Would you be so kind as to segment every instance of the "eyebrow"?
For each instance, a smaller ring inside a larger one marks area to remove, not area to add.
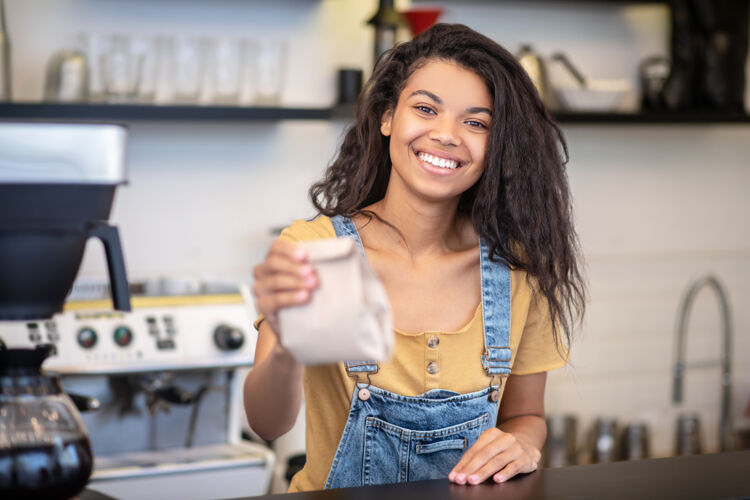
[[[417,95],[423,95],[429,98],[434,101],[438,104],[442,105],[443,101],[440,97],[433,93],[427,90],[420,89],[413,92],[410,97]],[[490,109],[483,107],[471,107],[466,110],[469,114],[480,113],[485,113],[492,116],[492,112]]]

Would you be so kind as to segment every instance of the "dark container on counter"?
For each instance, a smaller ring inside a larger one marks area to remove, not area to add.
[[[679,456],[682,455],[694,455],[702,453],[702,444],[700,420],[697,414],[683,414],[678,417],[675,442],[675,454]]]
[[[546,417],[547,427],[547,438],[544,446],[542,450],[542,462],[544,467],[552,468],[573,465],[577,464],[577,419],[571,415],[555,415]]]
[[[645,459],[650,457],[650,438],[648,428],[646,424],[642,422],[637,422],[628,425],[623,429],[620,441],[619,458],[622,460],[636,460]]]
[[[605,463],[617,461],[618,441],[617,422],[615,418],[609,417],[601,417],[596,420],[593,430],[591,450],[591,463]]]

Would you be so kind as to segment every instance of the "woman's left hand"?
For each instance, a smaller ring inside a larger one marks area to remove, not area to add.
[[[515,434],[503,431],[498,428],[494,427],[483,432],[477,441],[465,454],[449,474],[449,480],[454,483],[461,484],[479,484],[491,477],[497,483],[503,482],[520,473],[528,473],[536,470],[541,456],[540,450],[526,442],[520,437]]]

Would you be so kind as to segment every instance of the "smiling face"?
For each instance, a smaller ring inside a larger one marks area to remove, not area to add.
[[[484,169],[493,105],[492,95],[482,79],[475,73],[449,61],[431,60],[411,75],[399,97],[395,110],[385,112],[381,122],[381,134],[390,137],[390,153],[392,168],[389,190],[403,188],[426,201],[452,201],[457,203],[461,194],[472,186],[481,176]]]

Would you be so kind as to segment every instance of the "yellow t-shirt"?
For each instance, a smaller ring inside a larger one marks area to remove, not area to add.
[[[396,329],[394,356],[390,361],[379,364],[379,372],[370,376],[372,385],[397,394],[413,396],[439,388],[465,394],[489,387],[490,379],[483,369],[480,357],[484,349],[481,303],[470,322],[458,331],[450,332],[429,331],[418,334],[406,334]],[[343,363],[305,367],[304,386],[307,460],[303,469],[292,478],[289,492],[323,489],[346,422],[356,379],[348,376]],[[544,301],[537,301],[527,283],[525,271],[511,270],[511,324],[512,374],[528,374],[546,371],[564,366],[567,361],[559,354],[553,339],[551,326]],[[294,242],[335,237],[335,231],[329,218],[321,216],[313,221],[296,221],[281,233],[281,239]],[[432,362],[437,363],[438,370],[432,375],[425,368]]]

